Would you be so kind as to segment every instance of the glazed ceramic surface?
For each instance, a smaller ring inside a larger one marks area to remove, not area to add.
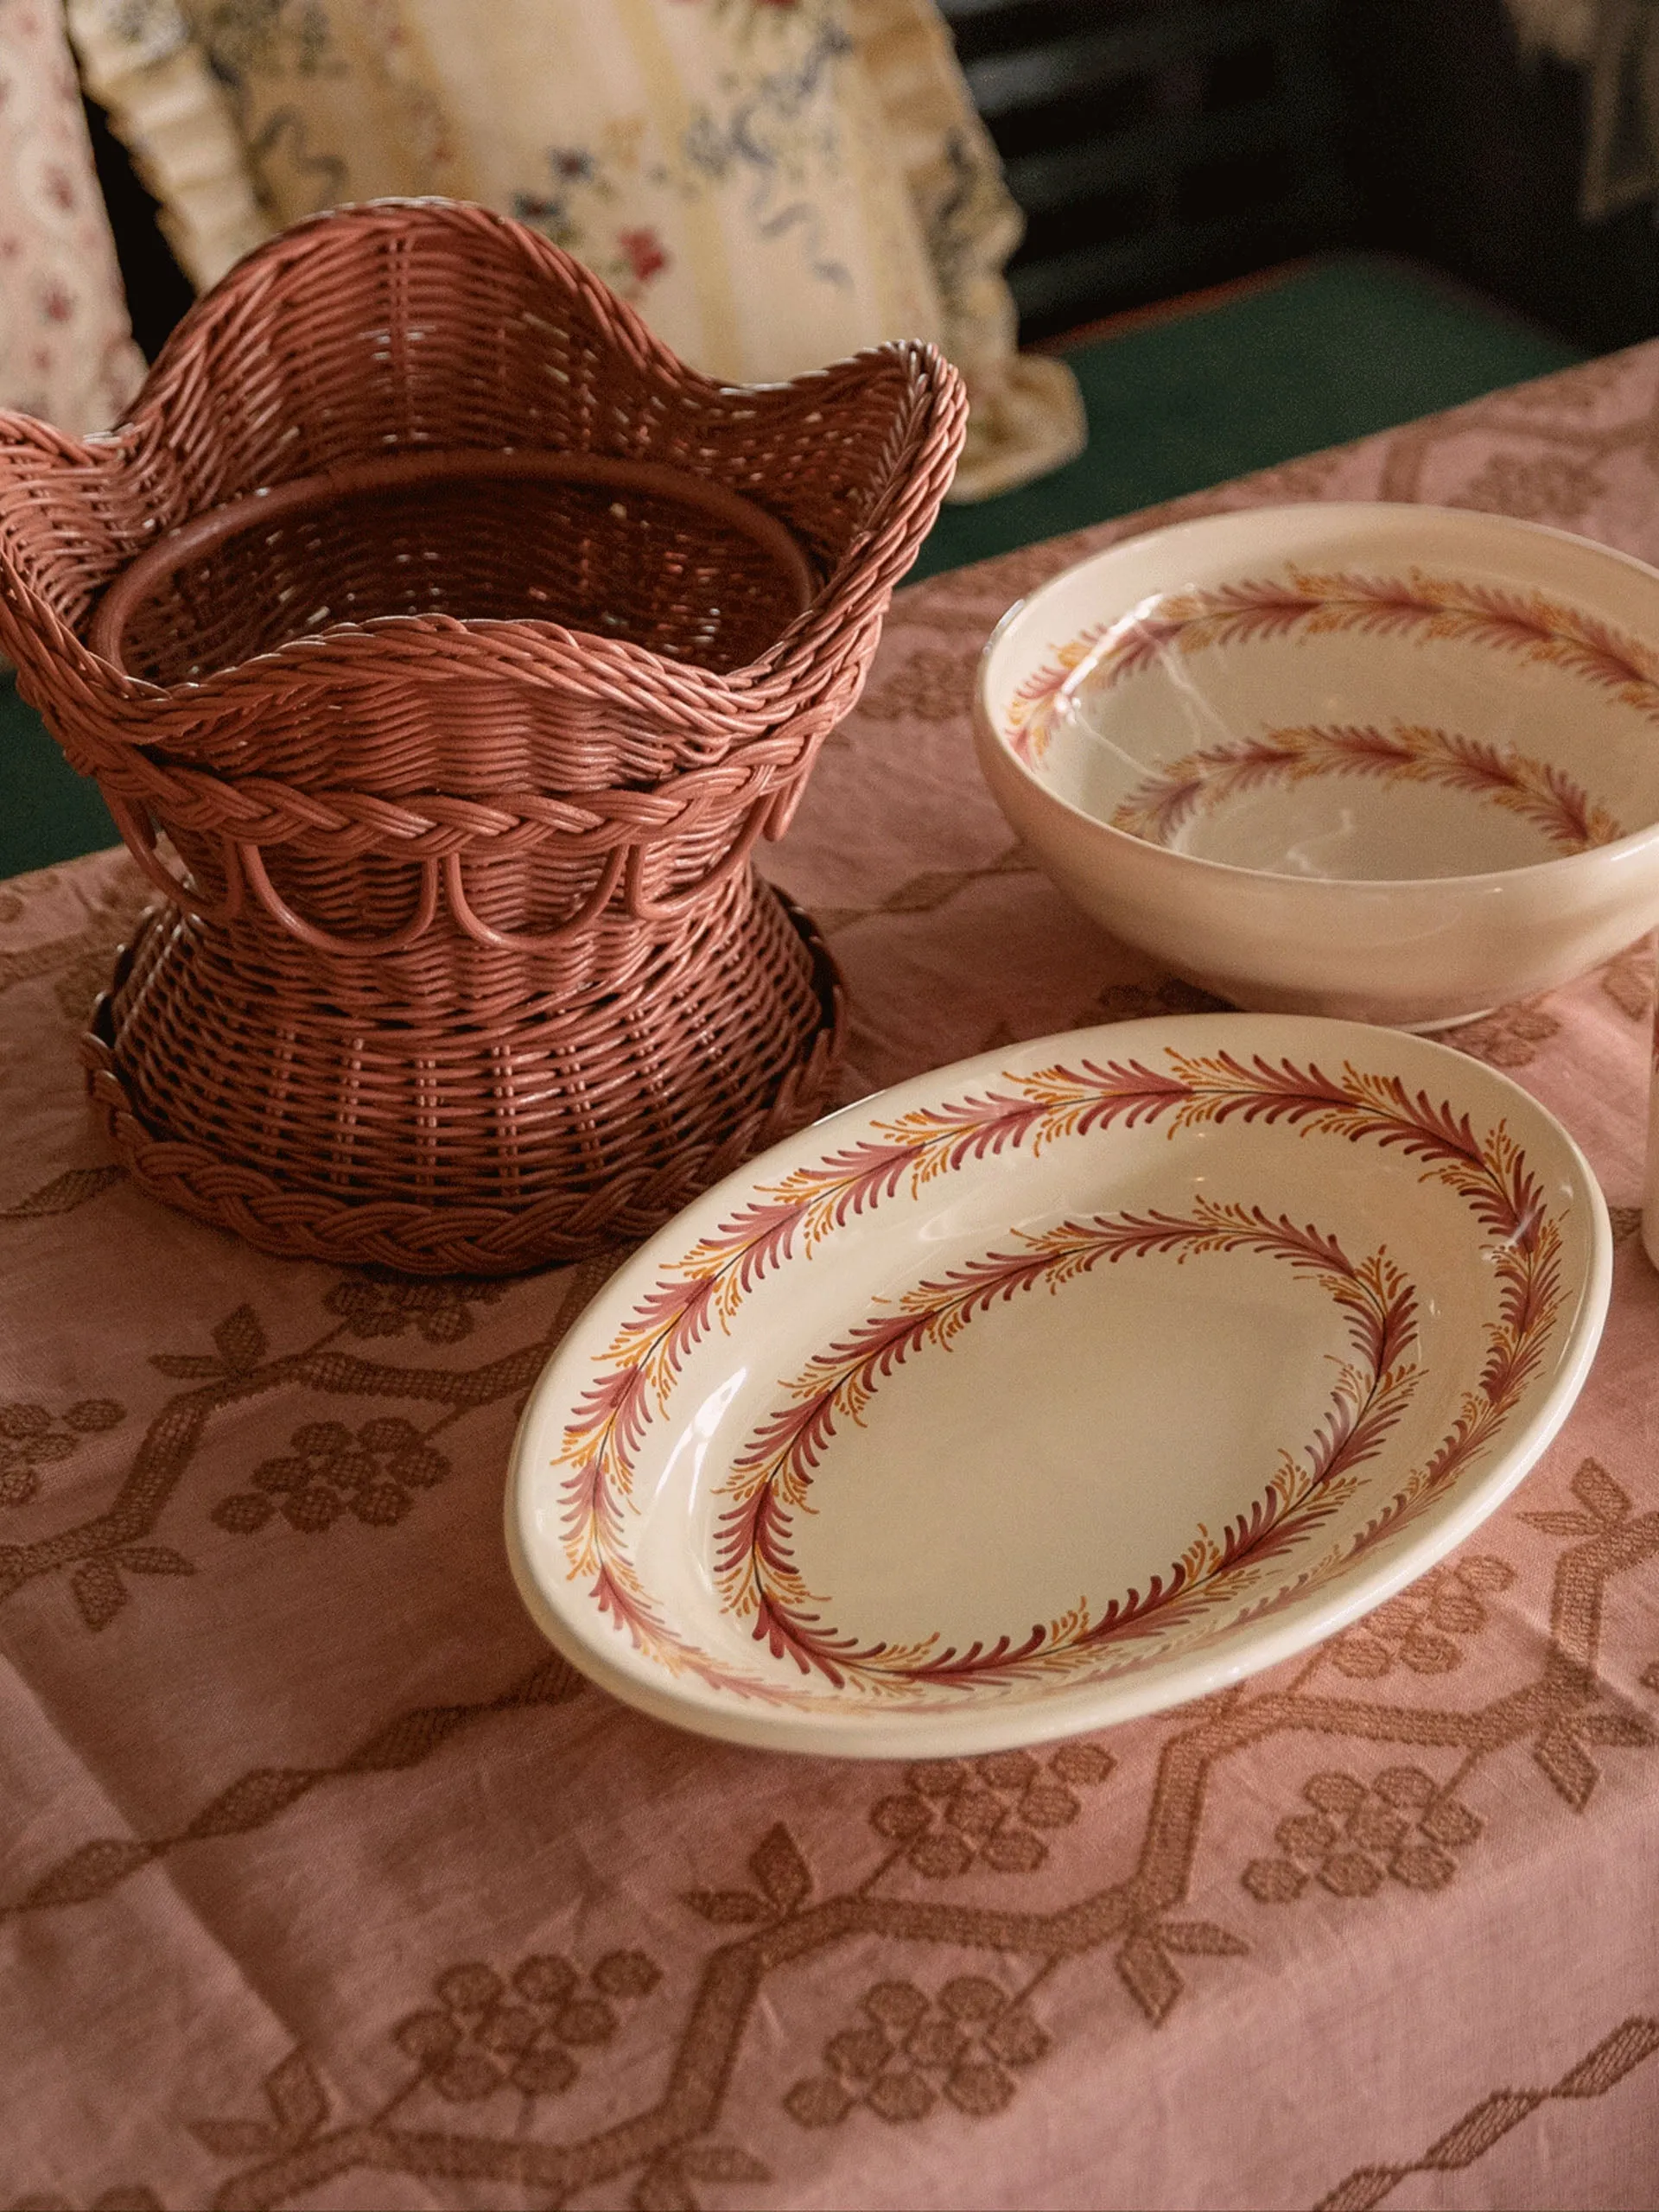
[[[718,1187],[638,1253],[589,1306],[539,1381],[520,1427],[508,1492],[508,1548],[529,1608],[563,1652],[613,1693],[672,1722],[742,1742],[838,1755],[926,1756],[995,1748],[1096,1726],[1188,1699],[1297,1651],[1378,1603],[1463,1539],[1520,1480],[1564,1419],[1592,1361],[1608,1297],[1610,1242],[1603,1200],[1572,1141],[1526,1094],[1480,1065],[1425,1041],[1339,1022],[1220,1014],[1120,1025],[1017,1046],[928,1075],[819,1123]]]
[[[1497,517],[1409,505],[1311,505],[1211,518],[1130,541],[1078,565],[1010,611],[982,662],[976,724],[982,768],[1005,811],[1058,883],[1115,931],[1240,1003],[1431,1027],[1568,979],[1659,922],[1659,572],[1579,538]]]

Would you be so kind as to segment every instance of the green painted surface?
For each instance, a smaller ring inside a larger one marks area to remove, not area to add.
[[[913,574],[918,578],[1140,508],[1431,412],[1581,360],[1578,350],[1396,263],[1347,254],[1292,273],[1261,290],[1082,347],[1069,356],[1084,390],[1091,429],[1090,449],[1076,462],[1038,483],[977,506],[945,509]],[[112,843],[113,827],[94,787],[73,774],[34,714],[0,683],[0,877]]]
[[[42,867],[118,842],[118,833],[94,783],[74,773],[36,714],[18,698],[9,675],[0,678],[0,878]]]
[[[1583,353],[1400,263],[1347,254],[1291,273],[1270,286],[1170,321],[1148,324],[1067,354],[1084,392],[1090,428],[1090,447],[1077,461],[1042,480],[978,505],[944,508],[912,574],[912,581],[1184,494],[1426,415],[1583,360]]]

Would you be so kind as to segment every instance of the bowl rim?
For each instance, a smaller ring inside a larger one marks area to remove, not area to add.
[[[1606,844],[1508,868],[1459,874],[1401,877],[1313,876],[1242,866],[1160,844],[1123,831],[1065,797],[1015,753],[990,711],[987,698],[992,659],[1014,625],[1051,594],[1092,564],[1129,547],[1245,518],[1268,518],[1315,511],[1336,517],[1404,512],[1430,518],[1558,540],[1637,573],[1659,588],[1659,568],[1638,556],[1559,527],[1484,511],[1404,501],[1313,501],[1232,509],[1131,534],[1075,561],[1009,604],[988,637],[976,664],[971,710],[976,735],[1044,802],[1118,845],[1180,868],[1207,871],[1220,879],[1268,883],[1294,897],[1311,899],[1336,891],[1366,893],[1479,892],[1549,874],[1557,881],[1599,871],[1609,859],[1623,863],[1659,848],[1659,817]]]

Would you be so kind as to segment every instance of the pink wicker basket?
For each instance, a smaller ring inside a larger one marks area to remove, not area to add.
[[[781,387],[722,388],[686,370],[597,279],[537,235],[470,207],[383,202],[316,218],[252,255],[186,318],[118,434],[82,442],[24,417],[0,416],[0,642],[78,770],[96,776],[129,845],[164,897],[124,955],[86,1043],[91,1091],[118,1154],[145,1190],[273,1251],[424,1273],[515,1271],[646,1232],[738,1160],[810,1117],[832,1077],[838,1014],[836,970],[810,924],[755,878],[751,849],[785,828],[822,740],[857,696],[890,595],[938,510],[963,434],[961,380],[931,347],[895,343]]]

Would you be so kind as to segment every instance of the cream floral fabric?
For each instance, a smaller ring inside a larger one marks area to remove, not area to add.
[[[968,372],[976,404],[975,432],[955,496],[980,498],[1070,459],[1084,442],[1082,405],[1068,371],[1015,355],[1014,308],[1001,272],[1020,223],[931,0],[69,0],[83,71],[166,204],[182,255],[199,280],[218,274],[229,246],[331,205],[391,194],[439,194],[480,201],[537,227],[601,273],[681,356],[710,374],[741,382],[782,378],[896,334],[937,339]],[[225,158],[227,127],[242,152],[240,181]]]
[[[98,185],[72,57],[66,42],[59,0],[0,0],[0,405],[45,417],[77,434],[105,428],[117,417],[142,375],[143,359],[131,339],[113,246]]]
[[[216,281],[240,256],[270,233],[271,225],[260,206],[228,102],[181,12],[168,0],[61,0],[72,39],[89,87],[111,114],[161,205],[160,222],[180,264],[200,289]]]

